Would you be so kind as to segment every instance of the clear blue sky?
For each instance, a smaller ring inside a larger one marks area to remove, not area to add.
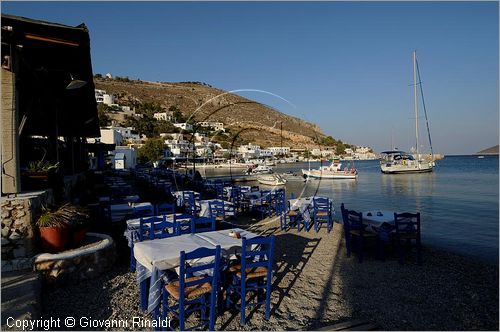
[[[450,154],[468,154],[499,143],[498,2],[328,2],[302,3],[294,2],[254,3],[94,2],[2,2],[1,12],[71,25],[84,22],[90,30],[94,73],[108,73],[153,81],[202,81],[226,90],[243,89],[260,89],[279,95],[291,102],[292,106],[277,98],[261,93],[244,93],[248,97],[270,105],[286,113],[319,124],[325,133],[353,144],[371,146],[378,152],[391,147],[391,135],[397,147],[408,150],[414,140],[412,113],[413,101],[411,52],[415,47],[418,56],[435,151]]]

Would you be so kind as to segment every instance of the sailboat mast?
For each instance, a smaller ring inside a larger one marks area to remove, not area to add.
[[[413,68],[414,88],[414,99],[415,119],[416,140],[416,147],[417,161],[421,160],[420,159],[419,148],[419,137],[418,116],[418,110],[417,89],[417,85],[416,58],[416,50],[414,50],[413,55]]]

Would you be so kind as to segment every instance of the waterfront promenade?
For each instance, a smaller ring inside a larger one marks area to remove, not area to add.
[[[243,329],[271,330],[314,329],[353,319],[361,319],[373,323],[381,330],[498,330],[498,266],[482,263],[454,254],[424,246],[424,264],[420,267],[412,261],[400,266],[390,252],[385,262],[376,259],[374,255],[367,254],[363,263],[359,264],[356,256],[346,257],[341,225],[335,224],[333,232],[328,233],[323,228],[317,235],[314,231],[297,233],[294,229],[284,232],[279,230],[279,220],[270,218],[255,223],[249,219],[238,218],[238,227],[246,227],[253,232],[277,236],[270,321],[265,321],[262,307],[252,314]],[[122,319],[131,321],[133,317],[146,317],[139,309],[139,291],[135,273],[129,272],[127,262],[116,263],[112,271],[98,279],[46,293],[43,299],[43,314],[55,317],[73,317],[91,316],[95,319]],[[238,313],[227,312],[217,319],[216,329],[240,330]]]

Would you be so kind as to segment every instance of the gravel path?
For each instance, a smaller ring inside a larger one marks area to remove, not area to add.
[[[364,262],[360,265],[355,254],[350,258],[346,257],[341,225],[335,224],[333,232],[329,234],[323,229],[317,235],[312,229],[307,233],[294,230],[279,232],[279,221],[267,219],[250,227],[254,232],[277,235],[276,254],[272,299],[272,318],[268,321],[264,320],[262,307],[251,314],[245,327],[239,327],[239,315],[228,312],[218,318],[216,329],[235,330],[294,330],[315,329],[351,319],[361,319],[376,323],[381,330],[498,330],[499,305],[498,300],[498,267],[479,262],[450,253],[424,247],[424,263],[420,267],[410,260],[404,265],[399,265],[394,254],[389,252],[386,262],[379,261],[371,253],[366,254]],[[133,316],[146,317],[138,310],[139,292],[134,273],[128,272],[126,265],[118,263],[113,271],[94,280],[55,290],[44,290],[43,312],[45,316],[60,317],[91,317],[95,319],[123,319],[131,321]]]

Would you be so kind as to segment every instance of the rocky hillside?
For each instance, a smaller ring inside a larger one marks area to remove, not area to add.
[[[281,131],[280,124],[282,122],[283,146],[300,147],[306,147],[311,148],[315,146],[315,137],[320,139],[325,136],[317,125],[302,120],[282,113],[256,102],[234,94],[199,83],[164,83],[137,81],[126,81],[96,78],[94,82],[97,89],[102,89],[116,96],[118,105],[133,106],[134,102],[157,102],[167,109],[171,106],[175,106],[180,109],[183,114],[188,117],[192,116],[197,121],[213,121],[222,122],[230,129],[233,134],[239,133],[239,137],[247,141],[256,143],[264,147],[279,146],[281,139]]]

